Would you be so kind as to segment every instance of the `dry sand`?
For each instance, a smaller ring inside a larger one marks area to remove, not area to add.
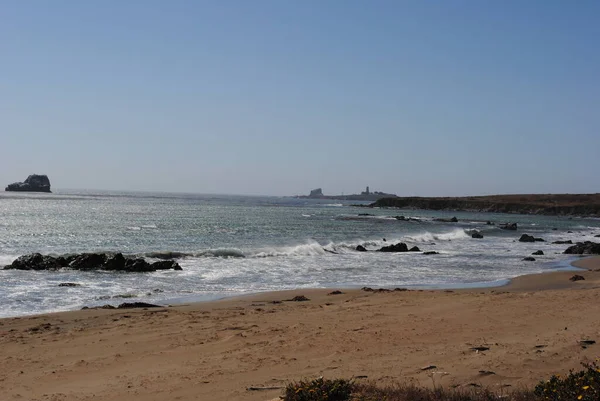
[[[556,373],[562,373],[600,355],[600,272],[600,258],[586,258],[576,263],[589,270],[578,272],[559,272],[519,277],[508,286],[481,290],[368,292],[360,290],[346,290],[340,295],[327,295],[328,290],[303,290],[257,295],[214,302],[144,310],[88,310],[0,320],[0,400],[269,400],[281,394],[280,389],[249,391],[249,387],[281,387],[291,380],[321,376],[381,381],[412,381],[424,386],[439,385],[529,386]],[[305,302],[281,301],[301,294],[311,299]],[[577,341],[594,339],[599,343],[583,348]],[[585,277],[584,281],[568,281],[576,273]],[[479,351],[471,349],[480,345],[490,349]]]

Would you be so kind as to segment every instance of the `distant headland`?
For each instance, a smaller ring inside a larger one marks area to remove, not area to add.
[[[449,211],[487,212],[500,213],[538,214],[547,215],[578,216],[600,217],[600,194],[529,194],[458,197],[392,197],[379,199],[369,206],[374,207],[409,209],[419,209]]]
[[[323,188],[319,188],[311,190],[309,195],[301,195],[295,197],[305,199],[320,199],[341,200],[364,201],[376,201],[383,198],[394,198],[398,196],[396,195],[377,191],[371,192],[368,186],[367,186],[365,191],[361,192],[360,194],[340,195],[324,195],[322,189]]]
[[[32,192],[43,192],[50,193],[50,183],[49,179],[47,175],[41,175],[33,174],[28,176],[24,182],[16,182],[8,185],[5,189],[5,191]]]

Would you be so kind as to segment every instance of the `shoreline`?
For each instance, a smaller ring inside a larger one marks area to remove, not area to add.
[[[555,280],[546,276],[563,272],[562,277],[587,268],[578,266],[583,260],[597,258],[600,264],[600,255],[572,255],[571,257],[557,263],[557,267],[547,271],[522,275],[510,278],[482,282],[445,284],[437,285],[411,285],[399,286],[402,290],[413,291],[459,291],[463,292],[502,289],[513,290],[517,289],[526,290],[545,290],[545,286],[533,285],[534,279],[537,275],[545,278],[539,282],[546,284]],[[155,301],[156,305],[162,307],[177,307],[183,305],[206,304],[223,301],[259,297],[264,295],[269,298],[271,294],[285,294],[298,292],[331,291],[337,290],[348,291],[358,291],[368,286],[362,285],[347,287],[316,287],[285,289],[268,291],[250,292],[238,294],[221,295],[217,294],[211,296],[197,295],[169,298],[162,301]],[[99,309],[104,305],[89,306],[85,305],[77,309],[64,310],[2,317],[0,319],[23,318],[73,312],[86,309],[95,310]],[[112,302],[116,304],[131,302],[136,302],[136,298],[130,299],[123,298],[120,302]],[[371,286],[374,290],[394,288],[394,286]],[[547,288],[555,288],[551,286]]]
[[[99,400],[127,399],[131,400],[196,399],[265,401],[281,394],[280,387],[293,380],[318,376],[347,378],[361,376],[379,383],[408,382],[423,386],[487,386],[494,390],[534,385],[540,380],[578,368],[581,362],[594,360],[600,350],[599,345],[583,347],[577,342],[586,339],[600,341],[600,306],[596,301],[600,295],[600,257],[587,257],[573,262],[585,280],[573,282],[569,280],[575,271],[558,271],[517,277],[504,287],[446,290],[367,291],[359,289],[341,290],[342,294],[328,295],[331,290],[307,289],[246,295],[214,301],[144,309],[93,309],[0,319],[0,346],[4,350],[0,362],[0,377],[6,399]],[[249,387],[276,388],[262,391],[247,391]],[[307,301],[295,302],[290,299],[301,294]],[[472,347],[486,347],[483,351],[474,351]]]

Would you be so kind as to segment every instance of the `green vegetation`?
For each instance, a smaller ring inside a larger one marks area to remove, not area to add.
[[[350,400],[355,384],[351,381],[342,379],[328,380],[322,378],[318,378],[310,381],[302,381],[288,384],[285,390],[284,401],[345,401]]]
[[[595,363],[583,364],[584,369],[580,371],[572,371],[564,378],[553,376],[547,381],[541,382],[532,390],[527,389],[498,392],[486,388],[474,387],[467,389],[449,389],[437,388],[431,389],[409,385],[399,385],[381,387],[374,384],[366,384],[358,383],[352,380],[338,379],[332,380],[321,378],[313,380],[305,380],[288,384],[282,397],[283,401],[496,401],[500,399],[506,401],[600,401],[600,367]]]
[[[552,376],[547,382],[543,382],[537,385],[534,391],[535,395],[541,400],[562,401],[572,400],[591,401],[595,401],[600,400],[600,368],[595,362],[590,364],[583,364],[585,369],[577,372],[571,371],[564,379],[559,376]]]

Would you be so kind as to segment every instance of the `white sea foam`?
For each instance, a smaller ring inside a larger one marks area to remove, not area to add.
[[[467,232],[463,229],[457,229],[446,233],[439,233],[437,234],[429,232],[425,232],[420,234],[414,235],[409,235],[405,237],[408,240],[414,242],[431,242],[436,240],[443,241],[449,241],[454,240],[465,239],[470,237]]]

